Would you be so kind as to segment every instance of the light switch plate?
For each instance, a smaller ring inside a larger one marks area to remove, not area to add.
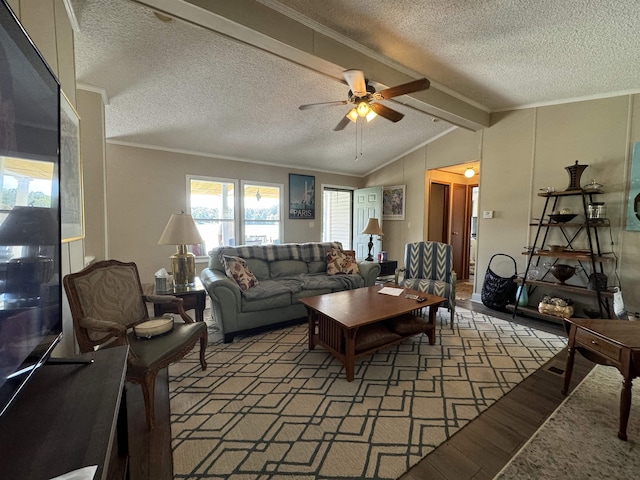
[[[493,217],[494,211],[490,210],[488,211],[483,211],[483,218],[486,219],[492,219]]]

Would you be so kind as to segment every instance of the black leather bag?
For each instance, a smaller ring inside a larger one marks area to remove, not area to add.
[[[492,256],[486,271],[481,293],[481,299],[483,304],[491,309],[500,310],[504,310],[507,304],[515,302],[515,298],[517,286],[514,281],[517,275],[517,267],[515,259],[508,255],[499,253]],[[513,261],[514,267],[514,274],[509,277],[503,277],[495,273],[491,268],[491,263],[496,256],[504,256],[509,258]]]

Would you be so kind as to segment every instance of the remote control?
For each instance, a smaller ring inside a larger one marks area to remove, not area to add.
[[[416,298],[416,300],[419,304],[420,303],[424,302],[428,299],[425,297],[420,297]]]

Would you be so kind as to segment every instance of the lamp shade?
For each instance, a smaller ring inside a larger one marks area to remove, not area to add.
[[[362,234],[365,234],[382,236],[384,235],[382,231],[377,218],[369,218],[369,220],[365,228],[362,232]]]
[[[56,216],[56,210],[50,208],[21,206],[16,206],[8,213],[7,217],[0,226],[0,245],[7,246],[40,246],[57,244],[60,240]]]
[[[179,214],[172,214],[157,244],[166,245],[187,245],[203,243],[203,240],[191,215],[183,212]]]

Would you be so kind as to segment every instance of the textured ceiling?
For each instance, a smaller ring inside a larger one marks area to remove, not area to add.
[[[350,107],[338,106],[299,111],[299,104],[346,99],[348,87],[336,79],[344,68],[363,68],[353,55],[351,64],[317,67],[313,60],[295,61],[217,33],[205,22],[208,12],[195,9],[197,19],[181,20],[180,8],[194,6],[182,0],[76,0],[73,4],[80,28],[76,35],[76,64],[78,83],[105,90],[109,103],[105,106],[107,140],[313,170],[365,175],[455,127],[446,121],[434,122],[432,116],[396,102],[383,102],[406,115],[396,125],[380,117],[367,124],[349,125],[341,132],[331,131]],[[314,1],[300,0],[262,1],[258,3],[323,32],[332,32],[359,50],[415,78],[426,76],[440,89],[485,112],[527,105],[551,103],[581,97],[592,97],[640,90],[640,64],[637,53],[640,42],[640,1],[508,1],[334,0]],[[168,22],[160,21],[144,3],[177,18]]]

